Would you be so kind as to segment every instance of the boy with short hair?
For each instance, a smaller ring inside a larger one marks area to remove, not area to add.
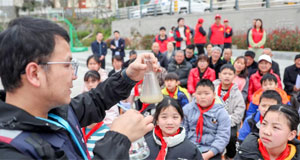
[[[109,72],[108,77],[112,76],[113,74],[122,70],[123,60],[123,58],[119,55],[115,55],[112,60],[112,64],[114,69]]]
[[[221,155],[228,143],[230,138],[230,133],[231,125],[230,118],[227,112],[224,107],[224,104],[220,98],[216,96],[215,91],[214,85],[211,81],[206,79],[202,79],[198,83],[196,87],[196,91],[194,94],[195,98],[188,104],[183,108],[184,114],[184,118],[183,125],[186,130],[186,134],[188,139],[192,142],[196,144],[201,151],[204,159],[221,159]]]
[[[262,87],[262,88],[258,90],[253,94],[252,101],[251,101],[248,109],[246,113],[246,117],[250,116],[257,111],[259,103],[259,100],[263,92],[267,90],[274,90],[278,92],[281,97],[282,101],[282,104],[290,104],[288,97],[286,93],[282,88],[281,90],[278,86],[278,82],[277,79],[273,74],[267,73],[262,78],[260,82]]]
[[[219,75],[219,79],[218,79],[213,82],[215,87],[215,91],[218,96],[223,99],[223,100],[225,104],[225,108],[229,115],[231,120],[231,132],[230,141],[226,148],[226,157],[230,158],[234,158],[234,157],[236,153],[236,148],[235,146],[237,138],[237,132],[240,127],[240,124],[244,115],[245,107],[244,99],[243,98],[242,94],[238,88],[237,84],[233,83],[233,82],[235,75],[235,71],[234,67],[230,64],[226,64],[221,67]]]
[[[172,98],[176,99],[181,106],[182,107],[189,103],[189,97],[190,97],[188,92],[187,89],[180,87],[180,83],[179,78],[177,74],[173,72],[166,74],[166,76],[164,82],[165,86],[162,90],[163,95],[166,95],[171,97]]]
[[[281,97],[277,91],[273,90],[265,90],[260,97],[258,111],[257,111],[250,116],[247,117],[244,122],[242,127],[239,131],[238,141],[240,145],[250,132],[254,132],[258,133],[259,132],[259,128],[263,119],[263,117],[265,113],[271,105],[274,105],[281,104],[282,100]]]

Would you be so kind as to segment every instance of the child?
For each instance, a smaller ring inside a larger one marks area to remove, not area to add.
[[[215,91],[220,98],[222,98],[225,104],[225,108],[227,111],[230,117],[231,121],[231,135],[229,143],[226,148],[226,156],[229,158],[234,158],[234,157],[236,153],[236,146],[235,148],[237,137],[237,132],[240,126],[244,113],[245,109],[245,105],[243,97],[237,86],[233,81],[233,80],[235,76],[235,71],[234,67],[230,64],[226,64],[221,67],[219,77],[220,79],[214,81]]]
[[[273,90],[277,91],[280,95],[282,99],[282,104],[290,104],[289,101],[288,97],[286,93],[283,89],[278,88],[277,78],[272,74],[268,73],[262,77],[262,78],[260,82],[262,87],[262,88],[256,91],[253,95],[252,102],[251,101],[248,109],[246,113],[246,117],[250,116],[254,113],[255,113],[258,107],[259,103],[260,96],[261,96],[263,91],[268,90]]]
[[[154,117],[155,129],[151,132],[150,132],[144,137],[147,143],[150,150],[150,156],[146,159],[156,159],[160,160],[169,159],[194,159],[201,160],[202,158],[201,154],[197,147],[187,139],[186,140],[185,130],[182,126],[181,128],[180,125],[183,120],[184,115],[181,106],[177,102],[177,101],[167,96],[157,105],[156,110]]]
[[[189,95],[188,91],[184,88],[180,87],[179,84],[180,83],[178,75],[176,73],[172,72],[173,73],[168,73],[165,78],[164,83],[165,81],[165,86],[162,90],[162,92],[163,94],[171,97],[172,98],[176,99],[181,106],[182,107],[189,103]]]
[[[244,56],[241,56],[237,57],[233,64],[234,67],[236,72],[235,75],[236,75],[233,81],[235,83],[239,86],[238,87],[242,94],[245,102],[246,102],[248,94],[248,90],[249,80],[247,76],[248,76],[248,73],[246,65],[247,64],[247,60]]]
[[[223,152],[229,141],[230,137],[230,133],[231,125],[230,118],[227,112],[224,107],[224,105],[220,99],[216,96],[215,91],[214,85],[211,81],[206,79],[202,79],[196,86],[195,99],[183,108],[184,112],[184,118],[183,125],[186,130],[187,138],[194,143],[198,145],[198,148],[202,151],[202,155],[205,160],[209,159],[213,159],[220,160]]]
[[[101,61],[94,55],[92,55],[88,57],[87,60],[86,64],[89,70],[93,70],[98,71],[101,77],[101,82],[102,82],[108,78],[108,76],[107,71],[101,68]],[[85,91],[87,91],[86,89]]]
[[[115,55],[117,56],[114,56],[112,60],[113,70],[110,71],[108,75],[109,78],[112,74],[113,74],[122,70],[123,60],[123,58],[119,55]]]
[[[258,133],[259,129],[261,125],[262,120],[265,113],[271,105],[281,104],[282,98],[281,100],[281,96],[276,91],[272,90],[265,90],[261,96],[260,95],[259,106],[258,111],[257,111],[250,116],[248,116],[245,120],[241,129],[239,130],[238,143],[241,144],[250,132],[254,132]]]
[[[266,113],[261,125],[259,133],[259,138],[257,134],[253,133],[248,136],[240,147],[235,158],[236,160],[245,159],[251,159],[255,160],[259,159],[272,160],[300,160],[300,141],[295,139],[297,132],[297,127],[299,123],[299,116],[297,113],[297,111],[285,105],[275,105],[270,107]]]

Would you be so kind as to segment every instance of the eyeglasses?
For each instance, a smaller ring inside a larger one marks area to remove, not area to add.
[[[69,62],[51,62],[39,63],[40,65],[44,65],[59,64],[70,64],[71,67],[75,76],[77,76],[78,69],[79,65],[78,61],[75,59],[73,59]]]

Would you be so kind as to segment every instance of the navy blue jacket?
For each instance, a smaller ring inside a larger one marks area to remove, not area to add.
[[[101,41],[101,53],[100,55],[100,51],[99,46],[100,48],[100,43],[97,42],[99,41],[94,40],[96,41],[92,42],[91,47],[93,54],[97,56],[98,57],[99,57],[103,55],[104,56],[106,56],[107,52],[107,44],[105,42]]]
[[[123,57],[125,57],[125,40],[121,38],[119,38],[119,39],[118,43],[119,41],[118,48],[115,43],[115,39],[112,39],[110,43],[110,45],[113,45],[117,47],[116,49],[111,49],[112,53],[112,56],[114,56],[116,51],[119,51],[120,52],[120,56]]]

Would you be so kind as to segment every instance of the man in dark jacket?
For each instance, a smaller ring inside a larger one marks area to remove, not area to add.
[[[197,66],[196,62],[198,57],[194,54],[194,51],[195,47],[192,43],[191,45],[188,45],[185,51],[185,57],[186,61],[187,61],[192,64],[192,66],[193,68]]]
[[[177,51],[176,51],[174,59],[169,63],[168,68],[168,72],[174,72],[178,75],[181,87],[187,88],[187,83],[189,72],[192,68],[192,65],[188,62],[186,61],[184,56],[184,52],[180,50],[179,50]]]
[[[120,55],[122,58],[122,60],[125,56],[125,40],[121,38],[120,39],[120,35],[119,31],[114,31],[114,38],[115,39],[111,40],[110,44],[110,48],[112,52],[112,57],[116,55]]]
[[[158,60],[160,64],[160,66],[164,67],[167,71],[168,65],[168,60],[166,56],[167,55],[165,55],[160,52],[160,48],[158,43],[156,42],[155,41],[152,45],[152,52],[153,52],[155,56]]]
[[[272,68],[273,72],[277,74],[280,78],[281,77],[280,74],[279,64],[275,61],[272,59]],[[272,58],[273,57],[272,50],[269,48],[264,48],[263,53],[264,54],[268,55]]]
[[[222,49],[219,47],[216,46],[212,48],[212,55],[209,59],[210,63],[209,62],[209,67],[215,70],[216,75],[216,79],[218,79],[218,74],[219,76],[221,66],[224,64],[226,64],[226,61],[221,59],[221,57]]]
[[[103,34],[100,32],[98,32],[96,38],[96,40],[91,44],[91,48],[93,53],[101,62],[101,66],[104,70],[105,68],[105,57],[107,53],[107,45],[104,41],[103,43]]]
[[[296,63],[292,65],[285,68],[283,82],[285,87],[284,89],[288,95],[293,95],[291,94],[296,93],[300,91],[300,88],[297,88],[296,85],[297,76],[300,74],[300,54],[299,54],[295,56],[294,63]]]
[[[115,74],[110,78],[89,92],[79,95],[72,99],[70,98],[71,90],[73,86],[72,81],[77,78],[78,63],[72,59],[69,43],[69,37],[67,31],[56,24],[47,20],[28,17],[21,17],[10,22],[7,29],[0,34],[0,75],[6,94],[5,101],[0,99],[0,159],[89,159],[80,128],[103,120],[106,111],[122,99],[126,99],[135,83],[143,78],[146,65],[142,63],[144,59],[151,59],[156,69],[156,58],[151,54],[143,54],[137,58],[137,60],[121,73]],[[129,159],[128,151],[132,142],[138,139],[148,132],[153,129],[152,117],[144,117],[131,109],[114,121],[111,127],[111,130],[107,132],[102,140],[96,142],[94,150],[94,159]]]
[[[256,73],[257,69],[258,69],[258,65],[256,61],[255,63],[254,57],[255,59],[255,53],[253,51],[249,51],[249,50],[245,52],[244,56],[245,56],[247,60],[247,64],[246,64],[248,71],[248,78],[250,78],[252,74]]]

